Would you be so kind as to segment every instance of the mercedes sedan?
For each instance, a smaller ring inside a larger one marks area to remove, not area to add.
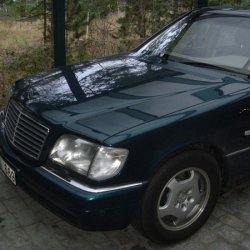
[[[250,10],[236,9],[203,8],[185,14],[167,26],[131,52],[63,67],[15,81],[12,86],[8,104],[0,116],[0,164],[2,170],[14,185],[19,185],[28,191],[45,205],[64,218],[85,230],[110,230],[123,228],[132,222],[140,226],[147,237],[156,242],[174,242],[188,237],[201,227],[210,215],[221,192],[250,174]]]

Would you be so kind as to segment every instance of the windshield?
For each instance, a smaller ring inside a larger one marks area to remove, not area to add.
[[[157,56],[164,57],[168,59],[183,63],[206,65],[212,65],[219,68],[249,75],[250,73],[250,18],[237,16],[206,12],[207,13],[191,18],[189,16],[177,22],[141,47],[133,54],[136,56],[143,57],[148,59]]]

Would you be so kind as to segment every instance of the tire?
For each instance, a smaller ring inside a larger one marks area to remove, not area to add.
[[[143,198],[140,217],[140,222],[142,229],[148,238],[157,243],[171,243],[185,239],[199,229],[205,222],[213,210],[220,193],[221,181],[221,172],[218,164],[212,156],[205,152],[198,150],[188,151],[173,158],[163,165],[151,180]]]

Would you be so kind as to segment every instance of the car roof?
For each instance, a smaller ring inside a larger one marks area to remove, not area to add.
[[[248,8],[231,8],[212,7],[208,7],[206,8],[202,8],[199,10],[205,14],[206,13],[212,14],[227,15],[242,16],[246,16],[250,17],[250,9]]]

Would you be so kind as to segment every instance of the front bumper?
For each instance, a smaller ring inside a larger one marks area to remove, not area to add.
[[[54,175],[41,166],[37,166],[26,161],[24,157],[13,150],[9,145],[5,138],[3,125],[0,129],[0,154],[4,161],[8,164],[15,170],[16,174],[17,183],[26,190],[33,196],[61,217],[79,227],[86,230],[111,230],[125,228],[133,219],[137,210],[139,203],[145,189],[145,183],[140,183],[133,185],[124,185],[120,187],[111,187],[99,189],[83,186],[72,185]]]

